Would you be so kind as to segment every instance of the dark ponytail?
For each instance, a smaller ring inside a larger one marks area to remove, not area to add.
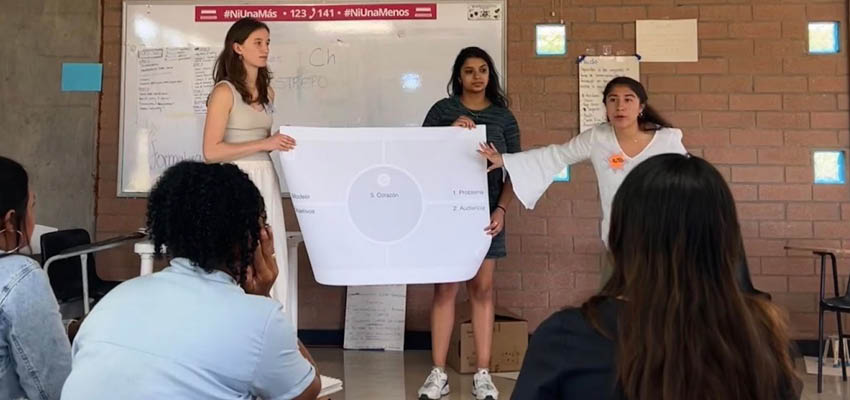
[[[607,84],[603,92],[603,103],[615,86],[626,86],[637,95],[644,110],[638,115],[638,124],[641,130],[658,130],[662,128],[668,128],[673,126],[665,119],[653,108],[647,103],[648,99],[647,93],[642,84],[631,78],[622,76],[613,79]]]
[[[11,159],[0,156],[0,222],[5,223],[4,219],[6,214],[10,211],[14,211],[13,224],[14,228],[21,232],[26,238],[29,238],[29,232],[26,232],[27,208],[29,197],[28,176],[22,165]],[[23,238],[18,235],[18,246]],[[3,230],[3,226],[0,226],[0,230]]]

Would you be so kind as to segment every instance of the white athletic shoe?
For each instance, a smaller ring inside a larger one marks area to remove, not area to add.
[[[436,400],[449,393],[448,377],[446,373],[435,367],[434,366],[424,383],[417,392],[419,400]]]
[[[473,386],[472,393],[477,400],[498,400],[499,393],[492,381],[490,374],[487,370],[482,370],[473,375]]]

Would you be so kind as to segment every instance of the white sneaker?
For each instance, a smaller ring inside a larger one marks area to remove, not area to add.
[[[446,373],[435,367],[431,371],[424,383],[417,392],[419,400],[436,400],[449,393],[448,377]]]
[[[473,385],[472,394],[475,396],[476,400],[498,400],[499,393],[492,381],[490,374],[487,370],[482,370],[473,375]]]

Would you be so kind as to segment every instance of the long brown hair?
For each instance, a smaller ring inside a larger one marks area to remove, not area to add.
[[[583,313],[597,330],[614,339],[612,333],[603,331],[598,319],[598,305],[606,299],[624,298],[618,317],[616,374],[627,399],[695,400],[721,399],[754,400],[786,398],[797,387],[784,313],[763,298],[741,292],[735,276],[743,256],[740,228],[732,195],[720,173],[707,162],[697,157],[675,154],[663,154],[644,161],[628,175],[616,193],[613,203],[609,244],[615,272],[599,294],[581,306]]]
[[[225,79],[234,86],[246,104],[256,103],[266,105],[270,104],[269,91],[271,79],[271,74],[267,67],[259,67],[256,81],[258,95],[255,100],[245,83],[247,74],[243,62],[239,56],[233,49],[234,43],[243,44],[252,33],[260,29],[269,30],[268,26],[264,23],[252,18],[242,18],[233,24],[227,32],[223,49],[215,63],[213,76],[215,84]]]

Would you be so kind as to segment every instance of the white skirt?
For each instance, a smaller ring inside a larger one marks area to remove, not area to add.
[[[270,160],[238,160],[234,162],[241,170],[245,172],[257,187],[264,200],[267,217],[267,224],[271,226],[273,237],[275,256],[279,270],[278,276],[271,290],[271,297],[279,301],[282,305],[284,310],[291,320],[293,325],[297,330],[297,286],[297,280],[290,278],[297,269],[297,265],[288,266],[288,255],[287,238],[278,177]]]

